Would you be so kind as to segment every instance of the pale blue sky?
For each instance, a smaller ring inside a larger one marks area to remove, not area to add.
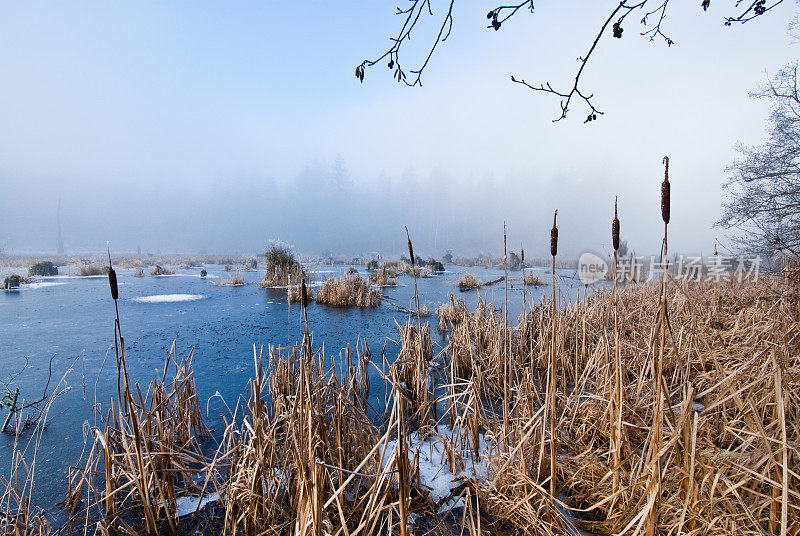
[[[797,46],[785,31],[798,7],[789,1],[761,19],[736,28],[722,27],[723,1],[703,14],[698,2],[673,4],[665,27],[677,44],[671,48],[639,37],[633,15],[621,40],[603,38],[584,80],[607,115],[591,125],[582,124],[585,111],[577,102],[566,122],[550,123],[559,110],[557,101],[509,82],[510,75],[565,86],[613,1],[539,2],[535,14],[520,13],[498,32],[486,29],[485,13],[496,4],[457,1],[453,34],[437,51],[418,89],[396,84],[386,68],[369,69],[363,85],[352,74],[359,60],[381,54],[400,23],[393,1],[365,2],[0,2],[0,190],[0,246],[10,250],[55,250],[54,213],[58,197],[63,198],[65,242],[73,250],[101,249],[109,239],[121,249],[258,251],[270,237],[281,235],[305,252],[317,253],[327,240],[343,251],[392,251],[405,223],[415,229],[432,255],[446,248],[495,252],[502,248],[502,220],[508,219],[512,242],[544,251],[552,209],[558,207],[566,252],[605,248],[614,194],[620,196],[624,234],[641,252],[658,250],[658,188],[663,154],[671,155],[673,180],[673,245],[680,252],[710,251],[721,231],[710,227],[719,215],[720,188],[736,142],[761,142],[769,107],[746,96],[771,73],[797,57]],[[307,196],[338,158],[363,210],[352,205],[355,194],[343,197],[343,212],[309,203],[328,203],[330,195]],[[433,36],[422,29],[405,55],[410,68]]]

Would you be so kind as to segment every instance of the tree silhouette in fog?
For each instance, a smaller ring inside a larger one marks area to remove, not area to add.
[[[741,243],[749,252],[770,257],[776,254],[790,255],[796,259],[800,258],[800,93],[798,87],[798,64],[794,63],[779,71],[772,80],[751,95],[755,98],[770,100],[773,106],[768,125],[766,143],[756,146],[738,146],[740,157],[727,168],[729,179],[725,186],[727,197],[723,204],[723,214],[718,224],[727,228],[736,228],[743,232]]]

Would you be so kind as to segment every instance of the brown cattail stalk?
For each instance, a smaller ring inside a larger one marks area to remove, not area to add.
[[[619,250],[620,242],[620,222],[618,218],[617,199],[615,196],[614,218],[612,222],[612,239],[613,247],[615,254]]]
[[[661,187],[661,208],[662,218],[665,224],[668,224],[670,220],[670,187],[668,171],[669,163],[669,157],[665,156],[662,161],[665,165],[665,177]]]
[[[659,454],[661,449],[661,438],[663,422],[663,391],[662,387],[663,377],[665,342],[665,332],[668,319],[666,288],[668,253],[668,225],[670,218],[670,186],[668,173],[669,159],[667,155],[662,159],[665,166],[665,177],[661,187],[661,210],[664,223],[664,234],[661,259],[662,263],[660,307],[656,324],[656,329],[659,336],[659,345],[654,369],[655,405],[653,423],[651,427],[652,433],[648,450],[648,465],[650,469],[648,480],[648,493],[652,498],[651,507],[648,513],[646,531],[647,536],[654,536],[658,530],[661,488],[661,459]]]
[[[301,280],[300,293],[301,291],[301,305],[303,310],[305,335],[308,336],[308,317],[307,313],[308,297],[307,289],[304,277]]]
[[[611,415],[612,419],[610,433],[613,468],[612,489],[615,496],[609,508],[613,511],[617,501],[616,495],[620,490],[621,484],[620,480],[622,441],[623,405],[621,350],[620,346],[617,305],[617,276],[618,254],[620,239],[620,222],[618,216],[617,198],[615,196],[614,218],[612,222],[612,241],[614,249],[614,278],[612,295],[613,299],[614,323],[614,347],[615,381]]]
[[[509,393],[509,380],[508,376],[510,371],[509,358],[509,343],[508,320],[508,288],[507,249],[507,238],[506,225],[504,221],[504,271],[505,293],[504,318],[504,344],[503,367],[503,432],[504,440],[503,447],[507,450],[509,446],[509,407],[508,403]]]
[[[409,232],[406,225],[405,228],[407,235],[409,255],[410,255],[412,270],[412,275],[414,279],[414,291],[417,315],[418,325],[418,329],[421,333],[421,315],[420,308],[417,285],[417,278],[416,274],[413,247]]]
[[[557,347],[556,343],[557,331],[556,325],[557,319],[555,266],[558,244],[557,211],[555,209],[553,226],[551,230],[552,279],[553,288],[552,309],[552,324],[550,354],[548,390],[547,396],[549,400],[550,434],[550,507],[549,512],[551,516],[556,516],[554,501],[556,490],[556,469],[557,447],[556,412],[557,391],[556,378],[556,353]]]

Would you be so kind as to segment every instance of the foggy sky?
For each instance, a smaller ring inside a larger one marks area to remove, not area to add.
[[[798,6],[787,2],[760,19],[732,29],[722,26],[725,5],[718,1],[704,14],[697,3],[671,5],[665,29],[676,43],[673,47],[638,36],[637,17],[629,17],[623,40],[603,38],[586,72],[584,83],[606,115],[584,126],[585,109],[576,102],[565,122],[551,123],[560,111],[557,98],[534,94],[509,80],[511,75],[564,88],[574,76],[577,55],[583,55],[614,1],[539,3],[534,14],[519,13],[498,32],[486,29],[486,4],[457,2],[452,37],[441,45],[423,76],[423,88],[399,86],[385,67],[368,70],[363,85],[352,74],[361,59],[381,55],[400,22],[390,1],[339,4],[316,2],[0,3],[0,246],[7,252],[56,251],[56,208],[60,197],[66,252],[102,251],[108,240],[116,251],[260,253],[271,238],[286,240],[302,253],[403,253],[407,224],[420,254],[438,256],[447,249],[463,254],[502,252],[503,221],[508,223],[510,248],[544,256],[554,209],[559,208],[560,252],[607,251],[615,195],[619,196],[623,236],[639,253],[657,252],[660,242],[659,184],[663,177],[662,156],[670,154],[672,191],[671,251],[708,254],[716,243],[729,244],[724,231],[712,226],[719,216],[725,167],[735,158],[734,145],[761,143],[769,106],[747,95],[798,53],[786,29]],[[417,66],[432,35],[419,31],[405,55],[406,68]]]

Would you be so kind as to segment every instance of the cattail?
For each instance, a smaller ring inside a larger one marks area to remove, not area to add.
[[[523,268],[524,266],[525,257],[524,253],[524,249],[521,249],[521,261]]]
[[[556,225],[557,209],[554,214],[554,221],[553,226],[551,230],[551,256],[555,257],[557,255],[558,237],[558,230]]]
[[[407,233],[408,241],[408,247],[412,268],[414,267],[415,263],[415,258],[414,256],[412,243],[410,239],[410,236],[406,225],[405,229]]]
[[[111,291],[112,299],[117,300],[119,295],[118,294],[118,287],[116,275],[114,269],[110,267],[108,271],[108,275],[109,283]]]
[[[661,206],[662,218],[665,224],[668,224],[670,219],[670,186],[668,174],[669,158],[670,157],[666,156],[662,159],[665,166],[665,177],[661,187]]]
[[[613,248],[615,251],[619,251],[620,239],[620,222],[618,218],[617,207],[617,200],[615,196],[615,214],[614,219],[612,223],[612,236]]]
[[[307,289],[304,278],[302,278],[301,281],[301,285],[300,289],[301,293],[301,303],[304,308],[307,307],[308,297],[307,293]]]
[[[108,275],[109,283],[111,291],[112,299],[116,301],[119,295],[118,292],[118,287],[116,275],[112,265],[110,253],[110,248],[109,246],[108,253],[109,267],[108,271]]]

